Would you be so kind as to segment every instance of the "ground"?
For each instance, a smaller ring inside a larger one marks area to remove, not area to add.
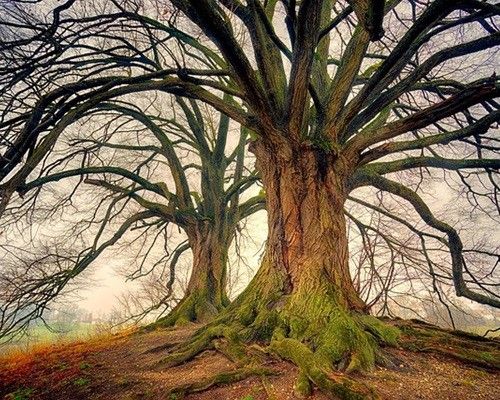
[[[0,359],[0,398],[17,400],[34,399],[60,400],[65,399],[159,399],[174,400],[182,396],[168,394],[173,387],[188,387],[197,382],[211,383],[211,378],[222,372],[230,372],[238,369],[235,364],[214,350],[206,351],[189,363],[166,369],[158,364],[172,347],[189,337],[197,327],[192,325],[177,329],[160,329],[144,333],[123,333],[117,336],[96,338],[89,341],[41,347],[27,355],[15,354]],[[500,387],[498,383],[500,376],[499,359],[489,360],[489,366],[473,366],[458,360],[452,354],[434,353],[431,345],[424,348],[417,342],[409,347],[403,337],[402,347],[386,349],[397,363],[391,369],[378,367],[373,372],[355,377],[373,387],[381,399],[448,399],[459,400],[488,399],[495,400],[500,399]],[[298,371],[292,364],[270,357],[263,363],[275,374],[267,376],[253,376],[234,383],[223,384],[185,396],[184,400],[281,400],[296,399],[293,388]],[[314,400],[328,399],[323,394],[315,392],[309,399]],[[457,336],[461,339],[481,343],[479,338]],[[487,343],[494,346],[500,352],[500,341]]]

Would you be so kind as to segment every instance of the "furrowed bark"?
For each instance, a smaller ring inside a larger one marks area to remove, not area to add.
[[[192,272],[184,296],[168,315],[157,322],[158,325],[165,326],[183,325],[190,322],[201,323],[206,323],[211,320],[230,303],[226,292],[226,282],[229,241],[222,230],[213,227],[209,221],[200,221],[196,224],[186,228],[189,244],[193,254]]]
[[[348,171],[343,160],[335,159],[335,155],[304,144],[300,149],[261,141],[254,142],[252,150],[255,154],[266,194],[269,232],[267,245],[260,269],[245,291],[213,322],[196,334],[191,341],[170,355],[163,361],[163,365],[172,366],[186,361],[213,345],[212,339],[223,337],[235,346],[240,342],[257,342],[270,344],[267,350],[300,366],[300,375],[295,390],[305,396],[313,384],[334,398],[374,398],[371,390],[343,375],[332,377],[332,368],[347,372],[372,369],[379,355],[379,344],[395,344],[399,331],[368,315],[367,307],[357,294],[349,274],[347,233],[343,208],[347,193],[344,187]],[[241,356],[250,363],[252,359],[243,352]]]

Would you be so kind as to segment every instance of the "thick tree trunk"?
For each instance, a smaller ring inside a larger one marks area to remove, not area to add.
[[[219,229],[209,221],[202,221],[186,229],[193,256],[193,262],[191,274],[184,296],[169,314],[159,322],[163,325],[170,326],[194,322],[206,323],[212,319],[229,304],[226,289],[226,282],[229,240],[223,229]]]
[[[345,310],[364,311],[365,306],[354,289],[349,272],[347,233],[343,209],[346,197],[344,182],[347,171],[341,165],[330,160],[328,154],[311,149],[294,152],[273,151],[260,144],[255,150],[266,193],[269,231],[264,267],[272,269],[282,277],[284,294],[291,295],[295,307],[310,307],[301,301],[311,302],[314,294],[318,294],[321,298],[329,297]],[[307,295],[302,300],[302,294]]]
[[[237,301],[241,303],[250,292],[259,291],[262,299],[266,299],[268,291],[271,297],[286,296],[286,302],[290,315],[295,314],[298,319],[303,319],[306,325],[314,320],[324,320],[329,306],[349,312],[365,313],[365,305],[356,292],[349,273],[347,233],[343,208],[346,197],[344,184],[348,170],[339,162],[327,159],[334,156],[311,149],[305,149],[295,152],[291,151],[273,150],[259,143],[254,149],[266,194],[266,205],[268,213],[268,240],[265,254],[261,268],[245,294]]]
[[[225,325],[243,325],[239,335],[246,340],[269,341],[271,350],[299,365],[301,372],[297,386],[298,392],[309,393],[311,381],[326,391],[337,393],[345,388],[331,384],[325,372],[332,368],[349,371],[370,369],[374,365],[378,350],[377,342],[395,343],[397,330],[387,327],[374,317],[369,316],[365,305],[354,288],[349,272],[347,231],[343,208],[347,193],[345,188],[348,172],[346,160],[336,160],[334,154],[307,148],[295,152],[287,149],[272,149],[259,143],[254,149],[266,194],[269,230],[267,246],[260,269],[248,287],[228,309],[221,320]]]
[[[176,365],[186,361],[207,348],[213,348],[213,339],[224,336],[229,344],[223,351],[243,365],[251,364],[252,360],[242,348],[241,342],[268,343],[268,350],[296,364],[300,370],[296,388],[298,394],[309,395],[313,384],[335,398],[354,399],[374,398],[369,388],[342,375],[332,379],[331,369],[339,369],[345,371],[366,370],[372,367],[380,354],[378,343],[395,344],[399,331],[368,315],[366,307],[354,288],[349,272],[347,234],[343,208],[347,193],[344,186],[349,173],[346,160],[336,159],[333,152],[326,153],[310,147],[293,150],[286,144],[274,148],[259,141],[253,148],[255,154],[266,194],[266,205],[268,213],[268,242],[260,269],[246,289],[216,320],[200,331],[186,344],[164,360],[165,365]]]

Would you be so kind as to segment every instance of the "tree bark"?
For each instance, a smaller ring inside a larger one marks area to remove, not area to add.
[[[334,154],[325,152],[306,145],[299,152],[284,146],[278,149],[259,142],[254,148],[266,195],[266,204],[268,215],[268,241],[261,268],[250,287],[263,286],[272,278],[279,286],[279,293],[283,296],[289,296],[289,303],[293,304],[295,312],[307,311],[321,314],[321,310],[310,310],[316,294],[321,299],[326,298],[337,306],[347,311],[366,312],[366,307],[354,288],[349,272],[347,231],[343,208],[347,194],[345,186],[348,171],[341,160],[335,160]],[[272,293],[276,293],[278,288],[268,288]]]
[[[186,228],[189,242],[193,257],[192,272],[184,296],[166,317],[159,321],[163,325],[167,326],[180,325],[190,322],[206,323],[212,319],[230,303],[226,291],[226,283],[228,255],[230,240],[224,230],[210,221],[198,221],[197,223]]]
[[[322,150],[307,144],[298,149],[283,144],[279,148],[258,141],[253,146],[266,194],[269,233],[267,245],[260,269],[248,287],[227,310],[221,320],[225,324],[244,325],[241,334],[245,340],[268,340],[272,351],[300,365],[307,353],[310,357],[310,363],[302,367],[306,382],[312,382],[320,386],[324,376],[314,376],[313,370],[324,371],[331,367],[349,371],[370,369],[374,365],[377,351],[377,342],[395,343],[397,332],[369,315],[365,304],[356,292],[349,272],[347,231],[343,209],[347,194],[345,184],[349,174],[349,160],[338,159],[335,152]]]
[[[213,339],[224,337],[229,344],[225,350],[231,359],[236,358],[243,366],[255,362],[241,347],[241,342],[256,342],[261,346],[268,343],[267,351],[289,360],[300,368],[295,388],[299,395],[310,395],[313,385],[336,398],[351,399],[374,398],[370,389],[344,375],[331,375],[332,369],[346,371],[369,370],[380,358],[379,344],[396,344],[400,331],[369,315],[366,306],[356,292],[349,273],[347,232],[343,208],[348,191],[345,186],[349,176],[349,160],[338,158],[334,151],[324,151],[308,144],[300,144],[295,148],[287,142],[272,145],[259,140],[252,145],[266,194],[266,206],[268,214],[268,239],[264,256],[259,270],[244,292],[211,323],[196,333],[190,341],[165,358],[164,365],[169,366],[183,363],[206,349],[214,347]]]

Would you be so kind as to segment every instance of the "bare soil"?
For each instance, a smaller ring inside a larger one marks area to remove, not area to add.
[[[13,357],[0,359],[0,399],[45,399],[49,400],[84,399],[128,400],[151,399],[173,400],[180,398],[166,395],[172,388],[209,378],[223,372],[233,371],[237,368],[235,364],[216,351],[205,351],[192,361],[174,368],[163,369],[158,364],[172,346],[183,341],[192,334],[196,326],[172,330],[158,330],[146,333],[137,333],[81,343],[50,347],[32,354],[28,357]],[[356,376],[375,389],[382,399],[433,399],[471,400],[476,399],[500,400],[500,371],[474,367],[446,356],[431,353],[397,349],[386,349],[398,361],[395,369],[379,368],[368,374]],[[236,383],[215,386],[204,391],[185,396],[185,400],[281,400],[296,399],[293,387],[298,369],[288,362],[270,358],[265,364],[277,374],[265,377],[251,377]],[[327,396],[315,392],[309,399],[322,400]]]

